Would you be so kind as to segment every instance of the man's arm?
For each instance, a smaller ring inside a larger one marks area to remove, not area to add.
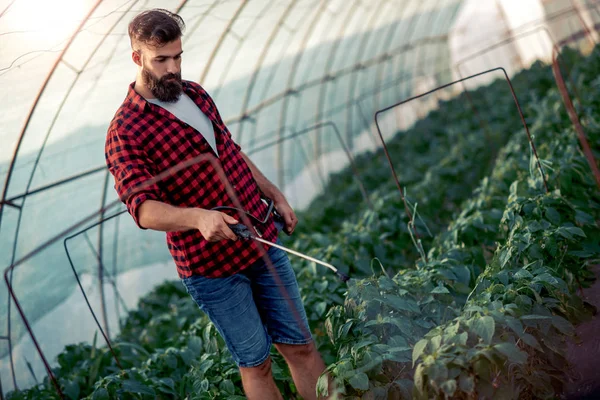
[[[274,201],[274,205],[278,212],[284,219],[286,225],[284,230],[288,235],[292,234],[298,221],[295,213],[287,201],[287,200],[283,194],[274,184],[269,181],[249,158],[246,154],[240,151],[240,152],[250,169],[261,191],[268,197]]]
[[[238,221],[224,213],[197,208],[183,208],[172,206],[163,202],[164,197],[157,184],[150,185],[141,190],[135,190],[153,178],[152,169],[148,162],[149,158],[134,136],[121,132],[115,128],[109,130],[105,147],[105,155],[108,168],[115,180],[115,188],[122,202],[126,204],[129,212],[138,226],[143,229],[150,229],[162,231],[181,231],[198,229],[205,239],[209,241],[216,241],[226,239],[237,240],[237,236],[229,229],[228,224],[234,224]]]
[[[175,231],[185,231],[194,229],[198,229],[206,240],[211,241],[216,241],[228,239],[237,241],[237,237],[227,225],[239,223],[236,219],[224,213],[200,208],[186,208],[173,206],[156,200],[146,200],[139,206],[138,213],[139,222],[142,227],[155,230],[168,232]]]

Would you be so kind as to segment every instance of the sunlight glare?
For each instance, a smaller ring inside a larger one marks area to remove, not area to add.
[[[86,1],[78,0],[17,0],[10,11],[6,16],[7,21],[13,30],[33,32],[37,36],[50,42],[63,38],[70,33],[84,16]]]

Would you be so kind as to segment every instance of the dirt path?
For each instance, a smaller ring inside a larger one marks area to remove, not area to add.
[[[576,327],[577,334],[581,340],[581,344],[576,344],[572,342],[568,343],[567,352],[567,359],[571,363],[572,367],[569,373],[570,379],[565,386],[565,398],[571,400],[583,400],[600,399],[600,265],[596,265],[593,269],[597,278],[593,286],[584,290],[584,299],[597,308],[599,312],[589,321],[581,324]]]

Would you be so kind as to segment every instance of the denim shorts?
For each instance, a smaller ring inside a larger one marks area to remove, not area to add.
[[[262,258],[246,269],[234,275],[222,278],[208,278],[196,275],[182,279],[188,292],[213,323],[223,338],[238,367],[254,367],[260,365],[268,358],[272,343],[299,345],[311,343],[312,339],[308,325],[306,314],[301,299],[295,275],[287,255],[284,251],[271,247],[267,253],[274,267],[274,274]]]

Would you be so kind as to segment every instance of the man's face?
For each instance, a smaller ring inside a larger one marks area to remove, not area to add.
[[[140,44],[140,57],[143,81],[146,86],[158,100],[166,102],[174,102],[178,100],[182,92],[181,69],[181,61],[182,47],[181,38],[160,47],[156,47],[143,44]]]

